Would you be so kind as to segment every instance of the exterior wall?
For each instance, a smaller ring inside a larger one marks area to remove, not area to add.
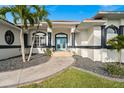
[[[121,19],[120,22],[121,25],[124,25],[124,19]]]
[[[110,62],[117,62],[117,57],[118,59],[117,55],[118,57],[116,50],[106,49],[107,48],[102,49],[102,48],[97,49],[96,47],[96,49],[90,48],[76,48],[75,50],[77,54],[81,55],[83,57],[87,57],[93,60],[94,61]],[[79,32],[81,33],[76,34],[76,44],[80,46],[101,46],[101,27],[99,26],[94,27],[96,26],[92,27],[94,28],[90,28],[90,30],[84,31],[86,30]],[[124,19],[120,19],[116,20],[109,19],[104,25],[106,25],[106,27],[110,25],[114,25],[118,27],[118,29],[120,25],[124,25]],[[123,59],[124,54],[124,50],[122,50],[121,53],[121,61],[124,62],[124,57]],[[109,34],[107,35],[109,39],[110,38],[116,36],[115,34]],[[82,42],[84,43],[81,43]]]
[[[20,36],[20,31],[19,30],[15,28],[2,23],[0,23],[0,45],[4,46],[8,46],[8,48],[0,48],[0,60],[15,56],[20,55],[21,55],[21,53],[20,48],[9,48],[9,45],[6,43],[5,38],[5,34],[7,30],[11,30],[13,32],[14,36],[14,43],[10,46],[18,45],[16,46],[20,46],[20,40],[19,36],[20,38],[19,34]]]
[[[105,49],[99,49],[91,47],[94,46],[101,46],[101,30],[100,26],[95,26],[90,28],[82,30],[81,31],[76,33],[75,42],[75,46],[92,46],[89,48],[83,48],[85,47],[77,48],[70,48],[69,50],[73,52],[73,51],[77,54],[81,55],[83,57],[87,57],[93,60],[94,61],[111,62],[116,62],[117,58],[117,52],[115,50]],[[20,46],[19,34],[19,30],[4,24],[0,24],[0,45],[7,45],[5,41],[5,33],[7,30],[11,30],[14,34],[15,40],[13,44],[11,45],[18,45]],[[55,35],[58,33],[64,33],[68,35],[68,46],[72,46],[71,29],[72,28],[54,28],[52,32],[52,37],[51,42],[52,46],[55,46]],[[0,49],[0,59],[3,59],[19,55],[21,55],[21,49],[19,48],[3,48],[5,49]],[[113,24],[114,25],[118,27],[124,24],[124,19],[112,20],[109,19],[104,25],[108,26]],[[28,45],[31,45],[32,39],[32,35],[35,31],[36,30],[32,30],[28,32]],[[44,52],[46,48],[34,48],[33,51],[33,53],[44,53]],[[45,30],[40,30],[41,32],[45,32],[46,34],[46,43],[48,43],[47,40],[47,29]],[[123,59],[124,54],[124,50],[122,50],[122,56],[121,58],[123,63],[124,61],[124,57]],[[26,50],[27,54],[29,52],[29,48],[27,48]]]
[[[75,46],[81,47],[79,48],[72,48],[68,49],[72,52],[76,52],[74,53],[81,55],[83,57],[87,57],[93,60],[94,61],[111,62],[116,62],[117,58],[117,52],[114,50],[109,49],[95,48],[93,47],[101,46],[101,26],[94,26],[92,27],[87,29],[81,30],[79,31],[81,32],[76,32],[75,42]],[[68,35],[68,46],[72,46],[72,45],[71,28],[66,28],[60,27],[62,28],[56,28],[52,29],[52,36],[51,40],[52,40],[51,42],[52,46],[55,46],[55,35],[58,33],[64,33]],[[117,19],[119,20],[115,19],[114,20],[112,19],[106,19],[107,21],[104,25],[108,26],[110,25],[114,25],[118,27],[119,29],[119,26],[124,24],[124,19]],[[33,53],[44,53],[44,50],[47,48],[34,48],[33,51]],[[30,30],[29,37],[29,45],[31,45],[32,34],[34,31],[33,29],[31,32]],[[122,52],[122,60],[124,63],[124,57],[123,59],[124,51],[123,49]],[[46,33],[47,35],[47,30],[41,30],[41,31]],[[85,47],[82,46],[90,46],[89,48]],[[108,35],[108,37],[110,37],[113,35]],[[46,35],[46,41],[48,37]]]
[[[94,40],[94,44],[92,45],[97,46],[101,46],[101,27],[99,26],[95,26],[97,27],[93,27],[93,38],[92,39]]]
[[[94,42],[94,38],[93,40],[94,36],[93,30],[92,27],[89,31],[88,29],[89,34],[88,43],[89,46],[93,46]]]
[[[96,26],[98,27],[94,27],[86,30],[81,31],[77,34],[76,35],[76,45],[79,46],[91,46],[88,48],[82,48],[84,47],[80,48],[77,48],[77,51],[80,51],[76,53],[79,54],[83,57],[87,57],[95,61],[100,61],[101,59],[101,55],[100,57],[101,50],[97,49],[93,49],[93,46],[101,46],[101,30],[100,26]],[[100,55],[97,55],[98,54]]]
[[[93,31],[90,30],[92,29],[86,29],[82,31],[81,31],[78,33],[76,33],[76,46],[93,46],[93,41],[94,43],[93,36]],[[76,48],[76,53],[82,56],[83,57],[88,57],[93,60],[93,52],[95,52],[91,49],[85,48]]]
[[[121,62],[124,63],[124,49],[122,49],[121,54]]]
[[[120,24],[121,26],[121,19],[105,19],[108,21],[104,24],[108,26],[113,24],[114,25],[119,27]]]
[[[94,34],[93,38],[94,42],[94,46],[101,46],[101,27],[99,26],[95,26],[97,27],[93,27],[93,36]],[[93,57],[94,61],[101,61],[101,49],[93,49]]]
[[[106,49],[102,49],[102,53],[101,56],[102,62],[117,62],[118,57],[117,52],[116,50]],[[113,25],[117,26],[119,28],[120,25],[124,25],[124,19],[107,19],[107,22],[105,24],[106,26]],[[121,52],[121,61],[124,62],[124,57],[123,59],[124,51],[123,49]],[[108,38],[110,38],[116,36],[115,34],[111,35],[113,34],[109,35],[108,33]]]
[[[102,49],[101,60],[103,62],[117,62],[118,60],[118,54],[116,50],[106,49]],[[123,58],[124,54],[124,49],[122,49],[121,54],[121,62],[124,63],[124,56]]]
[[[5,49],[0,49],[0,60],[12,57],[16,56],[21,55],[21,53],[20,48],[9,48]]]
[[[117,55],[118,57],[116,50],[104,49],[90,49],[82,48],[78,49],[80,48],[71,49],[76,52],[75,53],[85,58],[85,57],[89,58],[94,61],[107,62],[117,62]],[[124,62],[124,57],[123,59],[124,54],[124,50],[122,50],[121,55],[121,62]]]
[[[75,33],[75,48],[69,48],[70,51],[80,55],[83,57],[87,57],[93,60],[94,61],[111,62],[116,62],[117,60],[117,52],[114,50],[103,48],[93,48],[99,46],[101,46],[101,27],[99,26],[91,26],[91,27],[86,29],[80,30],[81,31]],[[8,25],[1,23],[0,24],[0,45],[2,45],[9,46],[5,41],[5,34],[7,30],[11,30],[13,32],[14,36],[14,42],[11,46],[20,46],[19,33],[20,35],[19,29],[17,29]],[[68,35],[68,46],[72,46],[71,28],[71,27],[69,28],[65,26],[65,28],[60,26],[61,27],[55,28],[52,29],[51,45],[54,46],[55,46],[55,35],[59,33],[64,33]],[[0,48],[0,60],[3,59],[19,55],[21,55],[21,49],[19,48]],[[124,25],[124,19],[105,19],[107,22],[104,24],[102,24],[107,26],[114,25],[118,27],[118,29],[120,25]],[[28,33],[28,44],[30,47],[32,40],[32,34],[36,31],[34,30],[30,30]],[[33,48],[33,53],[45,53],[43,52],[47,49],[45,48]],[[47,29],[42,29],[38,31],[40,31],[46,33],[46,44],[48,44],[48,36]],[[121,52],[122,57],[121,58],[122,62],[124,62],[124,48]],[[108,34],[108,36],[109,38],[115,36],[114,34]],[[28,48],[24,51],[27,53],[29,52],[29,48]]]
[[[37,53],[40,54],[45,53],[43,52],[47,49],[45,48],[33,48],[33,53]]]
[[[15,40],[14,38],[14,43],[11,45],[20,45],[20,37],[19,39],[20,35],[19,37],[20,31],[14,28],[7,25],[1,23],[0,26],[0,45],[8,45],[5,40],[5,34],[7,30],[11,30],[13,32],[14,36]]]
[[[75,45],[78,46],[83,46],[88,45],[88,39],[90,35],[91,34],[87,31],[89,30],[84,30],[82,31],[81,31],[77,33],[76,34],[76,39],[75,37],[76,41],[75,39]]]

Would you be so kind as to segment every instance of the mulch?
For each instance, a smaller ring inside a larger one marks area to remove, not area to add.
[[[19,69],[26,68],[37,65],[42,64],[48,61],[50,58],[49,56],[42,54],[34,54],[36,55],[32,55],[31,60],[28,62],[22,62],[22,57],[20,56],[10,58],[6,59],[0,61],[0,72],[6,71],[10,71]],[[26,57],[28,57],[27,55]]]

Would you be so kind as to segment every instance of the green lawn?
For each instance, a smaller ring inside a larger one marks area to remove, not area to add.
[[[41,83],[35,83],[28,85],[23,86],[21,87],[32,88],[40,88],[38,87],[45,88],[119,88],[124,87],[124,83],[117,82],[104,79],[90,74],[85,72],[83,72],[79,70],[72,68],[70,68],[66,70],[62,73],[58,74],[53,77],[46,80]]]

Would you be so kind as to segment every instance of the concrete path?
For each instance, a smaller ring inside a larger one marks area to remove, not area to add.
[[[60,71],[61,71],[66,68],[73,64],[74,60],[72,57],[72,55],[68,52],[55,52],[49,61],[43,64],[42,64],[35,66],[34,66],[27,68],[13,71],[5,72],[0,73],[0,87],[16,87],[17,85],[31,82],[41,80],[54,74]]]

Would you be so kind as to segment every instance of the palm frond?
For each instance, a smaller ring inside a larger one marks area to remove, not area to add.
[[[45,19],[45,23],[46,21],[48,25],[51,29],[52,27],[52,23],[49,19]]]
[[[107,44],[116,49],[118,50],[116,51],[120,51],[123,47],[124,49],[124,36],[122,35],[118,35],[120,36],[117,36],[108,40],[107,43]]]

